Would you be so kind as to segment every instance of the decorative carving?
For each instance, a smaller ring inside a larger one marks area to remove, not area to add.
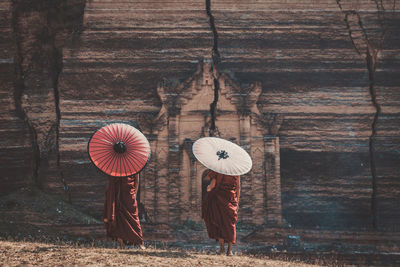
[[[280,128],[283,122],[284,117],[280,114],[272,113],[265,114],[267,113],[258,114],[256,113],[252,113],[251,115],[252,123],[256,124],[258,128],[262,131],[264,135],[268,135],[277,136]]]
[[[195,141],[193,141],[189,138],[185,138],[183,142],[183,147],[187,153],[191,161],[194,162],[196,161],[196,159],[194,155],[192,150],[192,146],[194,142]]]
[[[226,74],[222,74],[220,78],[223,82],[225,89],[222,93],[234,104],[236,105],[238,112],[241,116],[247,116],[253,113],[260,113],[256,104],[260,95],[262,91],[262,87],[260,82],[251,83],[249,86],[243,87],[237,86]]]
[[[141,129],[145,134],[150,136],[155,135],[157,135],[159,131],[161,131],[166,124],[167,126],[167,116],[166,112],[162,111],[161,113],[161,110],[157,116],[155,116],[152,114],[146,113],[142,113],[138,114],[137,119],[138,124],[140,125]]]
[[[266,216],[265,211],[274,211],[274,215],[279,222],[280,206],[275,207],[273,203],[280,203],[280,180],[279,169],[267,170],[272,174],[268,176],[265,169],[266,149],[272,149],[274,156],[279,157],[279,145],[277,150],[272,143],[265,144],[265,135],[276,135],[282,122],[282,117],[277,114],[262,114],[256,105],[262,90],[261,83],[255,82],[243,87],[239,86],[226,74],[216,75],[219,71],[211,67],[211,62],[207,61],[199,63],[196,73],[182,83],[163,79],[158,85],[157,91],[163,106],[156,117],[146,114],[139,116],[140,123],[146,132],[152,134],[153,141],[157,139],[155,153],[157,154],[156,173],[157,188],[156,201],[160,202],[160,197],[168,196],[168,213],[159,209],[165,208],[165,203],[157,204],[155,214],[169,213],[163,220],[170,221],[191,219],[197,221],[201,220],[200,214],[202,177],[203,167],[196,160],[192,151],[193,140],[206,136],[218,136],[232,140],[253,154],[254,171],[242,181],[243,197],[242,205],[243,221],[259,224],[264,222]],[[210,124],[211,110],[209,105],[215,101],[215,88],[214,79],[218,79],[220,87],[218,99],[216,106],[215,128],[211,134]],[[268,191],[269,198],[274,201],[267,202],[266,186],[269,178],[271,183],[277,186]],[[181,203],[190,200],[190,213],[182,212]],[[221,150],[219,154],[221,161],[230,156]],[[189,161],[184,160],[183,153],[188,155]],[[161,150],[168,146],[167,154]],[[260,205],[254,207],[254,202]]]
[[[159,115],[168,112],[168,116],[175,116],[180,114],[182,105],[186,103],[189,98],[190,100],[194,92],[190,88],[202,89],[196,86],[195,82],[201,78],[201,74],[203,70],[204,63],[200,63],[196,72],[193,76],[181,83],[163,78],[161,82],[158,83],[157,90],[158,94],[163,105],[160,111]]]
[[[158,84],[157,91],[163,105],[161,109],[161,111],[165,112],[166,111],[168,112],[168,116],[174,116],[179,115],[182,102],[181,103],[182,94],[178,87],[174,87],[172,83],[165,79],[164,79]]]

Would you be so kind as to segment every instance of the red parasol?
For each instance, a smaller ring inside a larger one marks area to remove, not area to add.
[[[89,156],[95,166],[108,175],[116,177],[123,177],[130,176],[142,170],[150,158],[150,154],[151,152],[149,143],[145,136],[137,129],[127,124],[119,123],[115,123],[103,127],[96,131],[90,139],[88,145],[88,150]]]

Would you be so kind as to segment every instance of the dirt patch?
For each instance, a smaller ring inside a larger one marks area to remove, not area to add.
[[[80,246],[76,244],[51,244],[32,242],[18,242],[0,241],[0,261],[6,266],[26,265],[69,266],[75,265],[82,266],[94,265],[99,266],[116,266],[127,265],[152,266],[296,266],[316,266],[293,261],[289,262],[278,260],[272,260],[265,256],[259,257],[244,255],[237,255],[229,257],[224,255],[213,255],[196,251],[150,247],[145,250],[133,249],[122,249]]]
[[[274,266],[307,266],[303,264],[317,264],[333,266],[360,265],[389,266],[400,266],[400,259],[398,237],[395,233],[346,232],[282,228],[260,227],[256,229],[248,225],[237,225],[237,243],[232,247],[237,259],[215,257],[218,246],[217,241],[209,239],[203,224],[188,221],[181,225],[143,223],[142,227],[146,246],[151,248],[143,252],[134,249],[118,250],[115,242],[107,239],[102,222],[84,213],[74,206],[56,197],[36,189],[24,188],[0,198],[0,259],[7,265],[29,264],[64,265],[84,265],[97,264],[111,265],[136,263],[148,266],[156,265],[167,266],[175,265],[190,266],[203,265],[254,266],[270,264]]]

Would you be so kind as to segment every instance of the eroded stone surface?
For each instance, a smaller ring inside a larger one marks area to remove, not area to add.
[[[25,39],[16,43],[13,38],[11,2],[1,1],[2,23],[1,60],[2,102],[2,129],[7,137],[2,143],[2,190],[7,191],[17,187],[33,176],[34,160],[31,147],[39,144],[44,155],[56,144],[52,125],[59,123],[59,146],[61,170],[65,181],[50,172],[46,184],[50,191],[62,193],[66,185],[73,204],[96,216],[101,213],[106,180],[90,163],[86,151],[87,142],[93,131],[109,122],[137,123],[148,136],[156,153],[146,169],[146,178],[142,184],[141,201],[150,217],[167,221],[184,220],[186,215],[196,216],[200,197],[201,177],[194,181],[182,179],[198,172],[189,166],[196,164],[187,152],[198,131],[186,132],[180,130],[190,128],[181,118],[187,118],[187,111],[204,111],[202,125],[210,122],[206,115],[213,98],[203,91],[194,95],[199,98],[188,110],[184,103],[177,103],[180,108],[164,106],[157,85],[164,79],[169,88],[185,88],[185,82],[192,77],[203,60],[212,58],[214,38],[205,9],[205,1],[115,1],[95,0],[86,2],[82,28],[73,26],[57,28],[60,24],[79,21],[74,14],[52,25],[56,37],[53,42],[58,50],[62,47],[62,70],[58,82],[60,118],[53,112],[57,106],[57,96],[52,94],[52,68],[42,62],[53,48],[46,45],[33,46],[34,35],[49,22],[27,7],[17,21]],[[219,63],[217,77],[227,77],[240,89],[252,88],[250,82],[262,88],[255,98],[221,99],[218,103],[226,112],[217,113],[216,121],[223,137],[234,137],[256,158],[264,158],[262,171],[253,172],[250,179],[244,181],[242,195],[241,220],[252,222],[279,222],[280,215],[284,221],[298,227],[371,228],[372,182],[369,157],[371,127],[376,110],[371,101],[369,72],[364,55],[367,49],[362,33],[353,15],[344,21],[347,10],[356,10],[371,38],[378,41],[381,29],[376,3],[372,1],[268,1],[221,1],[210,1],[218,38]],[[394,12],[385,22],[388,28],[383,45],[377,57],[374,81],[376,100],[382,107],[376,126],[375,149],[376,172],[375,197],[380,228],[396,230],[399,219],[398,207],[399,199],[399,100],[399,12]],[[32,143],[28,126],[17,116],[14,98],[14,75],[17,43],[25,54],[26,83],[37,85],[37,94],[26,90],[27,98],[21,99],[33,129],[39,129],[38,141]],[[260,112],[256,118],[233,120],[233,113],[245,114],[249,108]],[[78,36],[65,44],[70,29],[80,29]],[[382,1],[388,11],[391,1]],[[70,2],[73,11],[80,5]],[[39,51],[40,59],[30,58]],[[58,160],[53,154],[50,166]],[[186,90],[176,95],[186,97]],[[269,138],[254,142],[261,136]],[[348,24],[354,29],[349,35]],[[263,127],[252,127],[259,122]]]

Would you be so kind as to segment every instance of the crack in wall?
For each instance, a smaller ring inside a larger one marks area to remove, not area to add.
[[[375,86],[375,67],[376,55],[372,56],[368,49],[367,57],[366,55],[367,60],[367,64],[369,75],[369,91],[371,98],[372,103],[376,110],[371,127],[371,134],[369,138],[369,144],[370,164],[372,179],[372,186],[371,207],[373,218],[372,225],[374,229],[377,229],[377,194],[377,178],[375,157],[376,153],[375,150],[375,146],[377,131],[377,127],[378,119],[381,113],[381,107],[376,98],[377,94]]]
[[[59,78],[63,67],[63,63],[62,59],[63,57],[62,52],[62,48],[58,48],[56,44],[56,38],[57,32],[53,29],[50,33],[51,42],[53,54],[52,56],[55,62],[55,70],[52,79],[53,79],[54,101],[55,101],[56,117],[57,118],[56,123],[55,132],[56,130],[56,141],[55,146],[56,154],[56,165],[59,171],[59,178],[62,185],[68,201],[70,203],[72,202],[70,188],[67,183],[64,177],[64,173],[61,170],[59,145],[60,133],[61,112],[60,105],[60,95],[58,83],[59,83]],[[50,15],[48,12],[47,21],[47,26],[52,24]],[[60,12],[60,10],[56,10],[56,14]]]
[[[211,0],[206,0],[206,12],[209,19],[210,28],[213,34],[212,62],[212,69],[214,80],[213,78],[214,88],[214,100],[210,105],[210,109],[211,119],[209,131],[210,136],[219,136],[218,130],[216,126],[217,106],[219,98],[219,94],[220,88],[219,80],[218,65],[220,62],[220,55],[218,49],[218,33],[215,24],[215,20],[212,14],[211,9]]]
[[[376,158],[375,144],[376,146],[377,128],[378,121],[381,113],[381,106],[377,99],[377,93],[375,85],[375,79],[376,63],[378,59],[378,52],[382,50],[384,40],[387,30],[385,23],[385,16],[384,18],[385,10],[382,1],[372,0],[376,3],[379,24],[381,29],[377,44],[374,46],[372,40],[368,34],[366,28],[363,24],[360,14],[355,10],[351,10],[345,11],[341,3],[341,0],[336,0],[340,10],[345,14],[345,21],[348,31],[350,39],[357,53],[361,56],[365,56],[366,67],[368,71],[369,92],[372,104],[375,109],[373,120],[371,124],[371,134],[369,138],[369,149],[370,167],[372,179],[371,207],[372,219],[372,225],[373,229],[378,229],[377,198],[377,173],[375,156]],[[357,31],[361,31],[362,40],[357,40],[355,32]],[[356,24],[352,24],[350,20],[351,16],[355,16],[357,20]],[[358,25],[358,28],[353,30],[354,25]],[[395,8],[395,0],[393,3],[393,8]]]
[[[12,27],[16,50],[15,58],[14,99],[18,116],[25,121],[30,132],[33,159],[32,174],[33,184],[42,189],[50,167],[55,167],[57,175],[69,200],[71,200],[69,188],[60,169],[59,134],[61,117],[60,102],[60,94],[58,86],[59,78],[62,68],[62,50],[68,37],[82,28],[85,0],[74,0],[69,2],[58,0],[49,0],[33,2],[25,0],[12,0]],[[42,114],[47,112],[46,117]]]
[[[33,157],[31,178],[34,184],[40,188],[41,186],[40,182],[38,178],[38,172],[40,165],[40,151],[37,139],[37,134],[35,128],[30,121],[29,116],[25,113],[22,102],[22,97],[25,90],[24,79],[24,73],[22,65],[23,59],[23,55],[21,45],[22,41],[22,37],[18,25],[17,17],[19,16],[20,8],[17,1],[12,1],[12,16],[11,21],[16,49],[14,60],[14,101],[16,109],[17,116],[25,122],[29,130]]]
[[[364,38],[366,39],[366,43],[368,43],[368,38],[367,40],[366,34],[363,27],[360,16],[356,11],[352,10],[351,10],[345,13],[345,20],[346,26],[348,30],[350,39],[357,53],[361,56],[362,54],[362,52],[356,43],[355,40],[352,35],[353,35],[353,30],[352,32],[351,26],[349,20],[349,16],[353,15],[357,16],[358,22],[359,25],[363,33]]]

